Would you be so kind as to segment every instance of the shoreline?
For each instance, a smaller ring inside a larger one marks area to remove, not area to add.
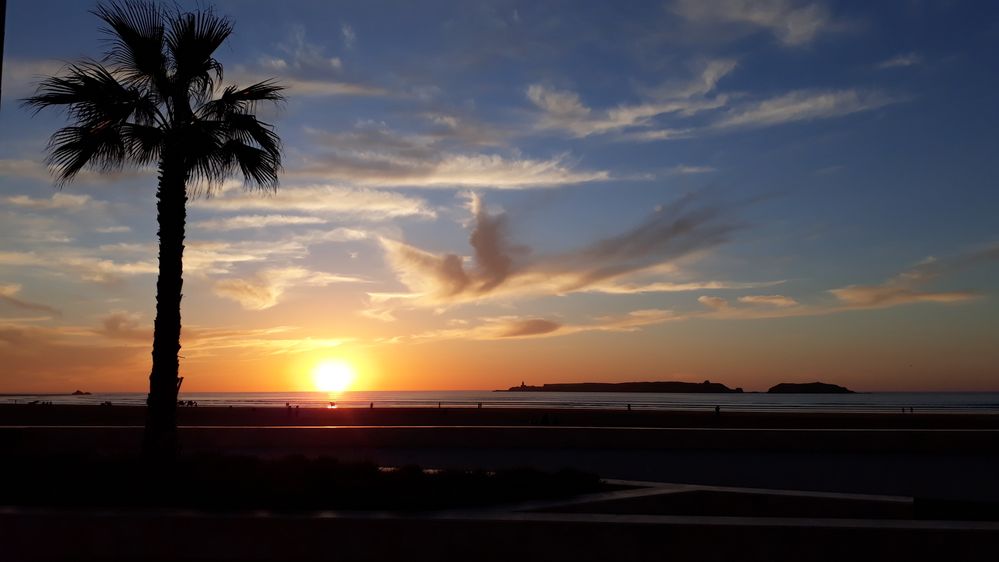
[[[772,429],[999,429],[999,414],[949,412],[943,413],[791,412],[763,412],[696,410],[650,410],[555,408],[477,407],[473,405],[440,407],[309,408],[214,406],[178,407],[178,424],[198,426],[543,426],[610,427]],[[96,426],[135,426],[144,424],[145,406],[133,406],[0,404],[0,426]]]

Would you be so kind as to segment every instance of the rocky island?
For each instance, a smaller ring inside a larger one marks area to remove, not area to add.
[[[810,383],[781,383],[771,387],[767,392],[769,393],[782,394],[846,394],[855,392],[845,387],[833,384],[818,382]]]
[[[567,383],[545,384],[541,386],[532,386],[524,384],[495,392],[618,392],[641,393],[739,393],[743,392],[742,388],[730,388],[720,383],[713,383],[707,380],[701,383],[674,381],[605,383],[588,382],[584,383]]]

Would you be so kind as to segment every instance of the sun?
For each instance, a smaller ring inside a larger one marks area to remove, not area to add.
[[[354,368],[347,362],[340,360],[326,360],[317,364],[313,371],[313,379],[316,390],[324,392],[343,392],[351,385],[356,375]]]

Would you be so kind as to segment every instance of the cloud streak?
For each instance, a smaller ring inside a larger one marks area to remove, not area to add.
[[[22,288],[19,284],[0,284],[0,303],[22,310],[45,313],[55,316],[61,316],[61,311],[48,305],[24,300],[17,296],[20,292]]]
[[[792,0],[676,0],[671,7],[673,12],[691,22],[706,25],[731,25],[742,26],[749,29],[761,29],[770,33],[784,45],[790,47],[803,46],[813,41],[822,33],[838,29],[842,26],[834,21],[830,12],[823,4],[816,2],[800,2]]]
[[[423,199],[392,192],[361,188],[351,188],[328,185],[314,185],[308,186],[283,188],[273,195],[265,196],[232,190],[213,198],[196,200],[190,205],[194,208],[215,211],[256,211],[317,213],[336,217],[372,221],[383,221],[407,217],[431,219],[436,217],[436,212]],[[219,225],[229,224],[220,221]]]
[[[489,213],[478,195],[472,195],[468,205],[473,217],[469,238],[472,254],[469,259],[453,253],[433,253],[399,241],[385,238],[381,240],[389,263],[409,290],[407,294],[370,294],[376,315],[383,316],[386,307],[441,306],[484,299],[581,292],[635,293],[683,289],[681,285],[617,284],[619,278],[661,267],[679,258],[712,248],[726,241],[738,227],[721,208],[705,205],[691,197],[683,198],[660,209],[644,222],[618,235],[604,239],[565,253],[535,256],[530,247],[513,243],[507,215],[503,213]]]
[[[323,154],[312,156],[290,173],[296,176],[357,186],[374,187],[510,189],[541,188],[610,180],[610,173],[604,170],[579,170],[567,152],[543,159],[493,153],[466,153],[449,150],[443,145],[448,136],[400,133],[377,123],[359,123],[352,132],[338,133],[310,130],[312,135],[327,151]],[[456,141],[462,141],[465,134],[454,131]]]
[[[244,308],[250,310],[263,310],[275,306],[286,291],[293,287],[301,286],[322,287],[336,283],[360,283],[366,281],[357,277],[317,272],[298,267],[264,269],[247,278],[233,278],[218,280],[212,288],[216,295],[238,302]]]

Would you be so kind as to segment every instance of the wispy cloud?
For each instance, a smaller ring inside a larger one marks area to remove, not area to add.
[[[677,319],[672,311],[659,309],[641,309],[618,315],[604,316],[581,322],[570,323],[539,317],[504,316],[480,319],[477,324],[424,332],[402,339],[417,342],[459,339],[466,340],[488,340],[525,339],[558,337],[587,332],[630,332]]]
[[[227,231],[265,228],[275,226],[313,225],[327,223],[326,219],[310,216],[282,215],[240,215],[237,216],[199,221],[192,223],[193,227],[211,231]]]
[[[323,46],[307,40],[304,27],[296,26],[286,40],[276,45],[276,53],[260,56],[254,65],[236,66],[233,73],[227,73],[227,78],[243,85],[272,78],[276,79],[293,94],[301,96],[381,96],[389,94],[386,90],[377,86],[350,81],[342,76],[344,64],[340,57],[328,54]],[[346,31],[341,30],[346,41]],[[351,37],[355,38],[351,29]]]
[[[701,166],[685,165],[681,164],[670,168],[666,171],[668,175],[693,175],[717,172],[716,168],[708,166]]]
[[[979,293],[972,291],[926,291],[923,287],[944,276],[985,262],[999,260],[999,245],[994,245],[985,248],[946,259],[929,258],[921,263],[880,284],[872,285],[852,285],[832,290],[831,293],[846,306],[857,308],[880,308],[922,302],[957,303],[966,301],[979,297]]]
[[[284,268],[270,268],[262,270],[247,278],[231,278],[219,280],[212,287],[216,295],[236,301],[248,310],[262,310],[275,306],[286,291],[292,287],[301,286],[323,287],[335,283],[355,283],[364,282],[362,278],[312,271],[299,267],[288,267]]]
[[[648,91],[648,99],[642,103],[621,105],[601,111],[594,110],[584,104],[577,93],[554,88],[541,84],[530,85],[526,91],[527,98],[543,113],[536,126],[541,129],[558,129],[580,137],[619,131],[630,128],[651,126],[657,117],[669,114],[687,116],[724,106],[727,102],[726,96],[710,96],[720,80],[736,67],[736,61],[718,59],[704,63],[696,77],[689,81],[678,84],[666,84]],[[681,136],[684,132],[678,129],[674,135]]]
[[[617,284],[623,277],[660,267],[682,257],[711,248],[725,241],[737,226],[721,208],[706,205],[688,196],[660,209],[644,222],[619,235],[594,242],[573,251],[554,255],[534,256],[529,246],[513,243],[506,213],[489,213],[480,198],[472,195],[469,204],[473,219],[469,240],[473,255],[469,261],[457,254],[436,254],[396,240],[381,239],[387,258],[401,280],[410,289],[410,294],[371,294],[374,316],[383,317],[386,307],[440,306],[489,298],[507,298],[519,296],[604,291],[617,294],[677,290],[678,286],[648,284],[638,285]]]
[[[785,295],[746,295],[737,299],[741,306],[737,306],[725,298],[705,295],[698,298],[699,303],[712,310],[708,313],[691,313],[687,317],[694,317],[718,319],[748,319],[817,316],[864,310],[880,309],[922,303],[955,304],[967,302],[980,297],[981,293],[972,290],[952,291],[928,291],[927,286],[944,277],[981,264],[999,260],[999,245],[995,245],[943,259],[928,259],[881,283],[866,285],[857,284],[829,290],[836,300],[835,304],[806,304]]]
[[[392,192],[361,188],[351,188],[328,185],[315,185],[299,187],[287,187],[268,197],[232,190],[211,199],[200,199],[192,202],[192,208],[216,211],[287,211],[317,213],[330,216],[355,218],[359,220],[380,221],[405,217],[434,218],[437,214],[423,199]]]
[[[21,285],[15,284],[0,284],[0,303],[23,310],[46,313],[55,316],[60,316],[62,312],[51,306],[22,299],[17,296],[22,289]]]
[[[311,130],[313,137],[328,149],[327,153],[312,157],[293,171],[295,175],[360,186],[387,187],[518,189],[558,186],[608,180],[610,173],[603,170],[579,170],[567,153],[544,159],[522,157],[518,154],[506,155],[495,153],[469,153],[449,151],[443,144],[447,137],[439,135],[399,133],[380,123],[361,122],[352,131],[337,133]]]
[[[341,33],[343,44],[346,49],[353,49],[357,41],[357,36],[353,27],[347,23],[343,23],[341,26]]]
[[[838,117],[876,109],[898,101],[880,91],[844,90],[817,91],[805,90],[794,91],[777,97],[733,109],[711,126],[716,129],[762,127],[797,122]]]
[[[79,195],[64,193],[56,193],[46,198],[35,198],[24,195],[17,195],[5,197],[0,200],[4,204],[14,207],[35,211],[44,211],[59,210],[78,211],[85,208],[102,208],[106,206],[105,202],[92,199],[89,195]]]
[[[878,68],[883,69],[900,68],[918,65],[923,62],[923,58],[917,53],[911,52],[909,53],[900,54],[885,60],[878,64]]]
[[[54,177],[41,159],[36,160],[26,159],[0,159],[0,177],[13,177],[24,178],[47,183],[54,183]],[[110,173],[96,172],[92,170],[83,169],[74,180],[75,183],[95,184],[100,183],[112,183],[122,179],[131,178],[143,173],[141,170],[131,170],[127,169]]]
[[[795,299],[782,295],[746,295],[738,298],[738,301],[745,304],[772,306],[782,308],[796,306],[799,304]]]
[[[672,5],[672,12],[692,22],[707,25],[717,24],[742,26],[748,29],[760,29],[769,32],[783,44],[790,47],[806,45],[811,42],[822,33],[839,29],[842,25],[834,20],[828,8],[820,2],[802,2],[794,0],[675,0]]]

